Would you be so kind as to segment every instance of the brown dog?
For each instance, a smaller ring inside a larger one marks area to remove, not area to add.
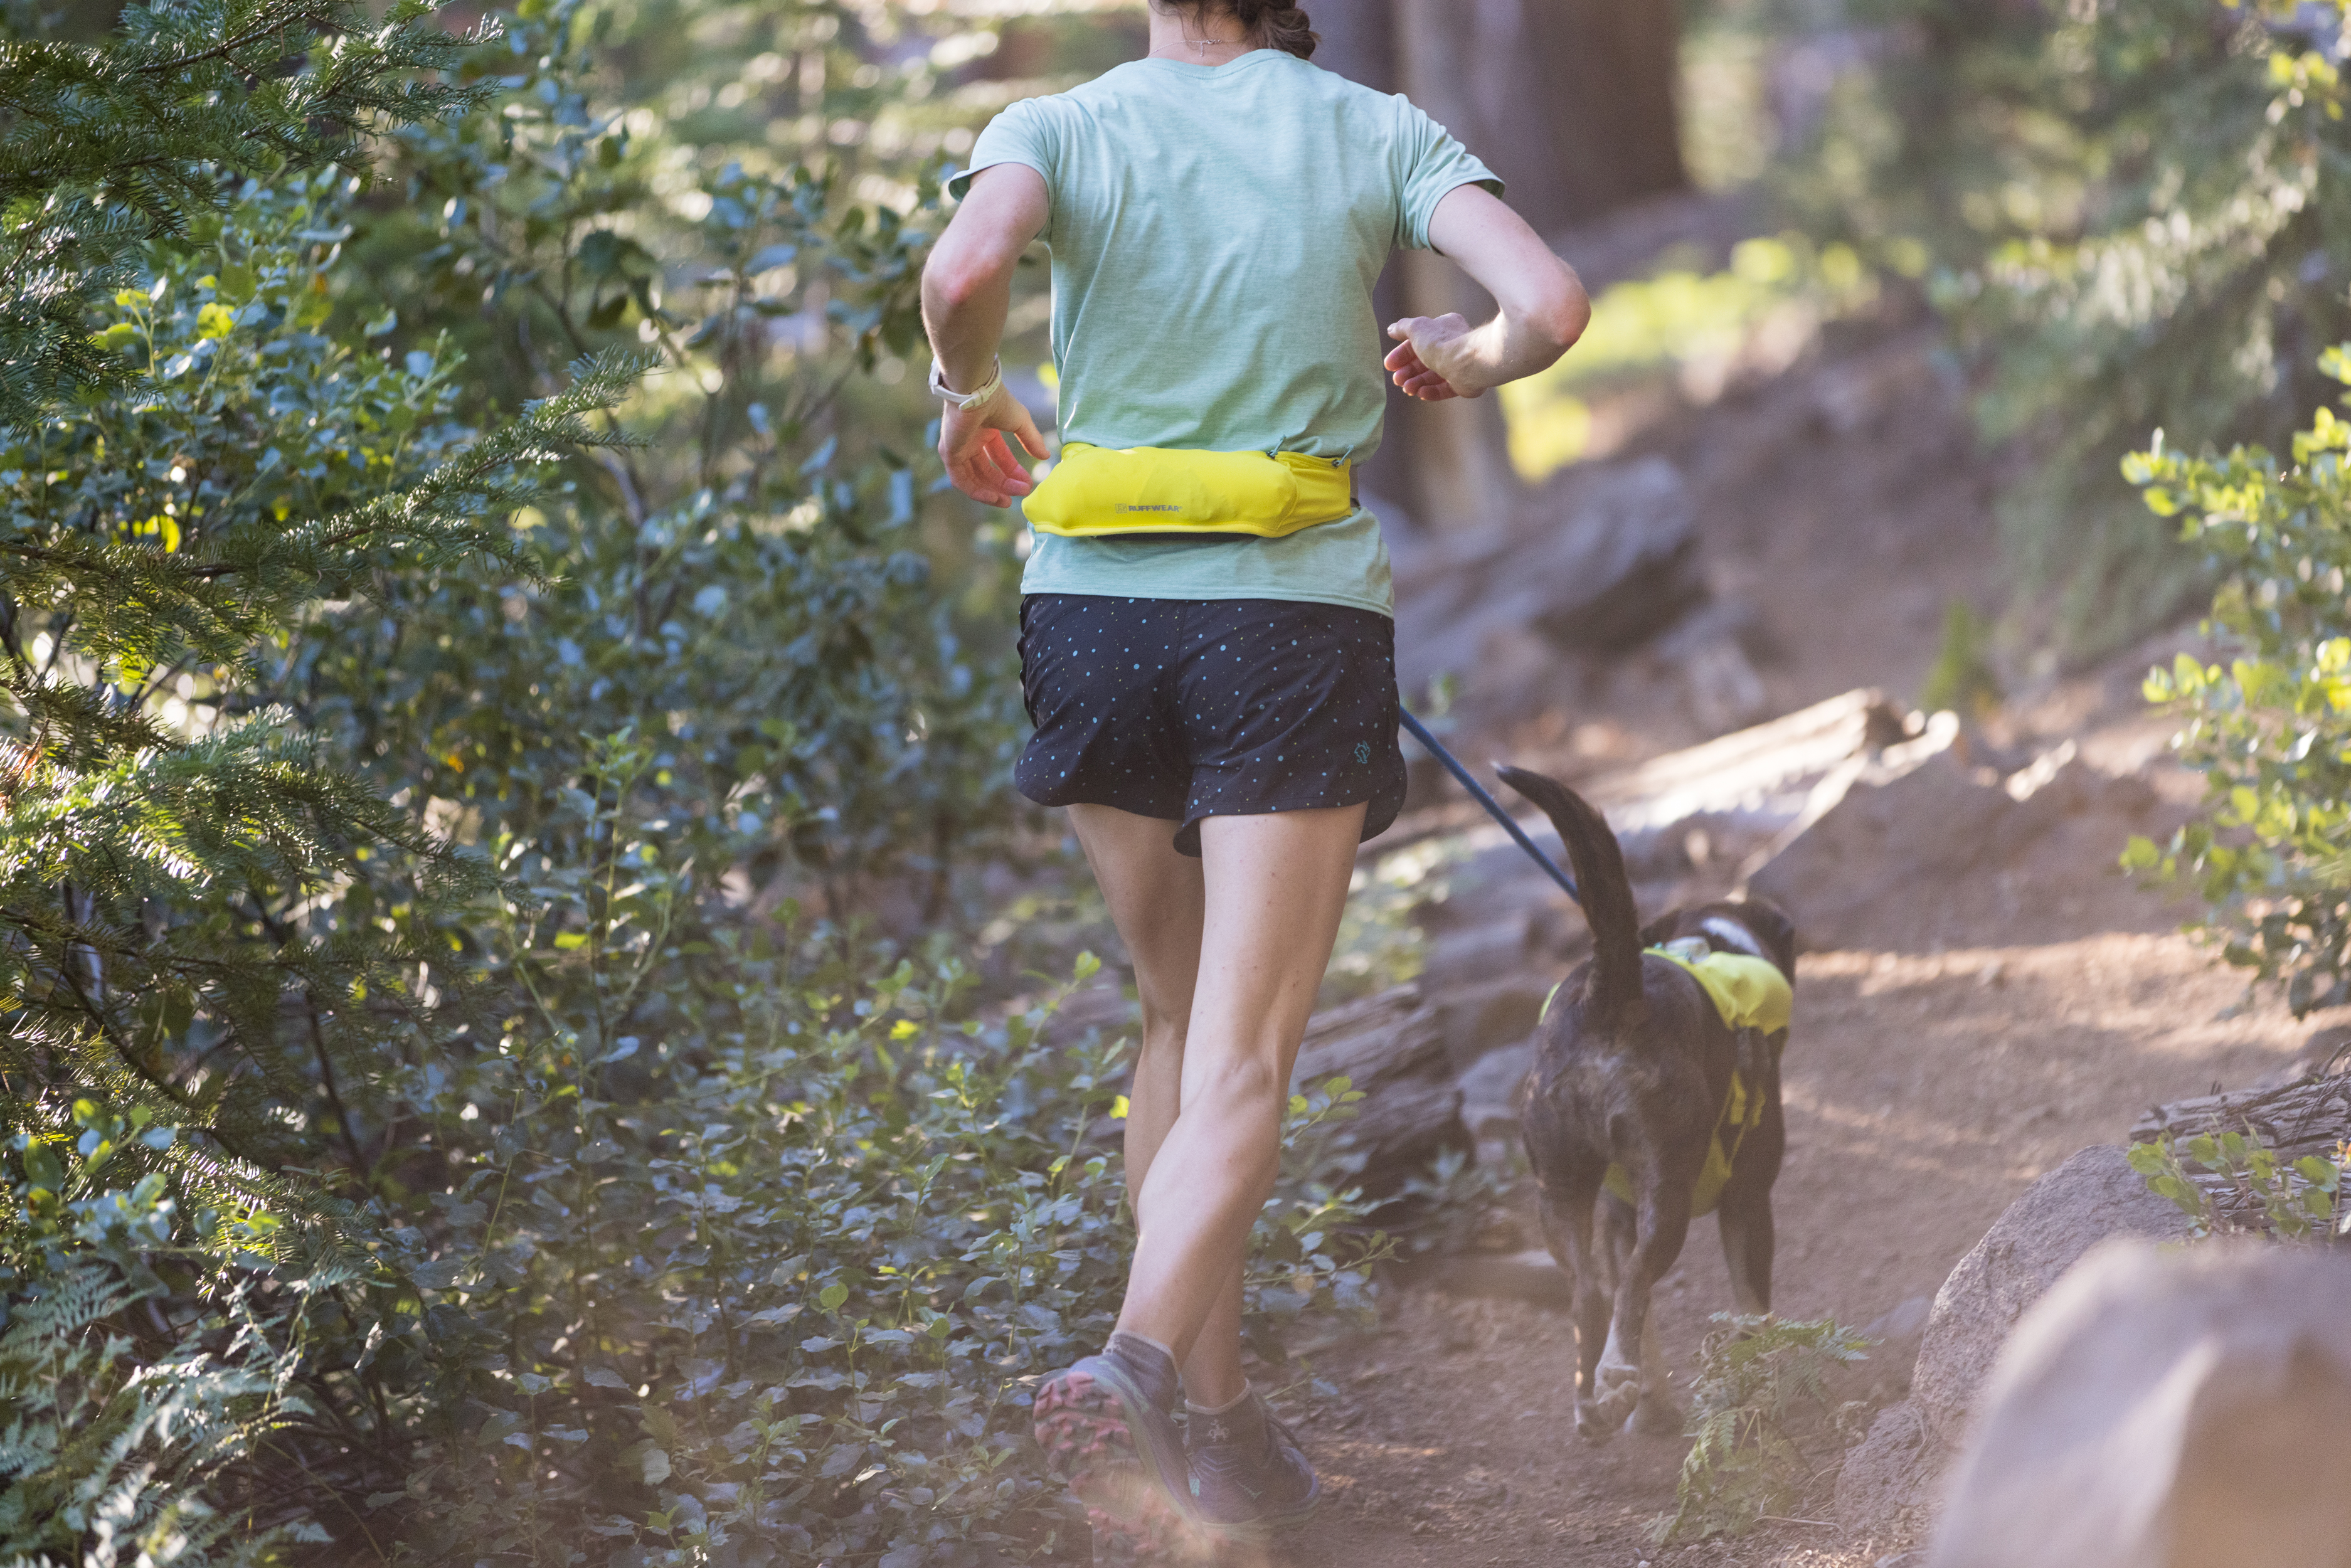
[[[1536,1060],[1523,1088],[1522,1138],[1541,1188],[1541,1214],[1550,1250],[1572,1277],[1579,1349],[1577,1429],[1585,1439],[1601,1440],[1629,1420],[1641,1431],[1679,1431],[1650,1323],[1650,1291],[1678,1258],[1693,1214],[1715,1208],[1740,1312],[1768,1313],[1774,1239],[1770,1195],[1785,1147],[1778,1061],[1786,1032],[1733,1027],[1690,968],[1644,948],[1674,940],[1687,952],[1737,953],[1767,963],[1792,986],[1795,936],[1787,916],[1768,902],[1722,902],[1676,913],[1642,930],[1618,843],[1598,812],[1569,789],[1541,775],[1504,767],[1500,776],[1545,811],[1560,833],[1580,887],[1596,952],[1558,988],[1537,1035]]]

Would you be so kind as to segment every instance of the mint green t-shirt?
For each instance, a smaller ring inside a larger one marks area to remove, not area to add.
[[[1215,68],[1155,58],[1124,64],[1076,89],[1009,104],[976,140],[969,169],[949,183],[958,199],[976,172],[1006,162],[1035,168],[1047,187],[1061,436],[1106,448],[1143,446],[1224,451],[1287,449],[1363,463],[1377,447],[1385,397],[1382,329],[1371,300],[1374,282],[1395,247],[1426,248],[1428,220],[1443,195],[1467,183],[1501,190],[1491,172],[1405,97],[1381,95],[1280,50],[1258,49]],[[1390,569],[1376,518],[1363,508],[1282,538],[1034,536],[1023,591],[1183,599],[1266,598],[1321,601],[1392,613]]]

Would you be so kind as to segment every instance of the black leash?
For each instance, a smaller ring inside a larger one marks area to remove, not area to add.
[[[1573,878],[1538,847],[1511,817],[1414,715],[1399,706],[1403,726],[1430,755],[1436,758],[1469,793],[1503,827],[1512,840],[1549,874],[1580,906],[1582,899]]]

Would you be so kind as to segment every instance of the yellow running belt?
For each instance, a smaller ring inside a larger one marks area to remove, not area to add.
[[[1050,474],[1024,501],[1025,517],[1039,531],[1079,538],[1136,532],[1234,533],[1280,538],[1321,523],[1343,519],[1355,510],[1349,461],[1291,452],[1218,452],[1155,448],[1107,449],[1071,442]]]

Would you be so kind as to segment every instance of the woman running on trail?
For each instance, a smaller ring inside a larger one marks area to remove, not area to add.
[[[1254,1218],[1272,1188],[1291,1065],[1335,938],[1358,843],[1390,826],[1404,796],[1388,560],[1376,518],[1354,504],[1347,472],[1378,444],[1384,403],[1372,287],[1395,246],[1434,248],[1454,259],[1499,303],[1496,319],[1473,329],[1458,314],[1396,321],[1384,367],[1405,392],[1428,401],[1473,396],[1549,366],[1579,337],[1590,310],[1578,279],[1498,197],[1499,181],[1422,111],[1309,64],[1315,41],[1302,11],[1264,0],[1152,0],[1149,56],[1067,92],[1013,103],[988,125],[949,189],[961,204],[926,265],[922,297],[945,411],[939,451],[956,487],[991,507],[1022,500],[1035,535],[1020,608],[1024,696],[1036,730],[1016,768],[1022,793],[1067,812],[1133,959],[1144,1020],[1123,1147],[1139,1237],[1117,1328],[1106,1348],[1046,1380],[1033,1403],[1036,1438],[1102,1527],[1164,1542],[1194,1528],[1249,1534],[1302,1521],[1321,1492],[1312,1467],[1246,1381],[1240,1353],[1241,1266]],[[1050,245],[1062,461],[1040,486],[1022,465],[1048,451],[1029,413],[1003,390],[997,356],[1017,259],[1040,236]]]

